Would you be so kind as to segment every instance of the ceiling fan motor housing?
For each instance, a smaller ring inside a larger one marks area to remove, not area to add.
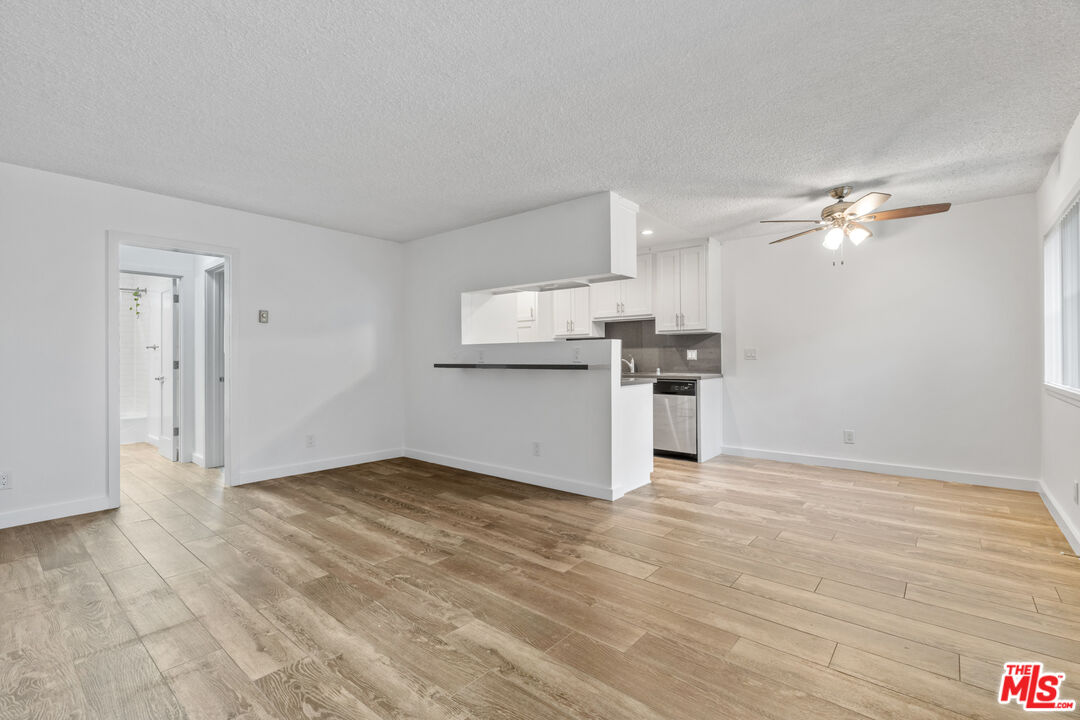
[[[821,218],[824,220],[837,220],[843,217],[844,214],[847,209],[855,203],[852,202],[840,201],[824,208],[821,213]]]

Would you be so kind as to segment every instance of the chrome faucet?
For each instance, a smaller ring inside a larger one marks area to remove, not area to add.
[[[635,363],[634,359],[631,355],[628,361],[626,358],[622,358],[622,363],[626,365],[629,369],[630,374],[635,374]]]

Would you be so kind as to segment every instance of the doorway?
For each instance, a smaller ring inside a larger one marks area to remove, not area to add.
[[[206,248],[132,234],[109,232],[108,239],[111,283],[109,359],[109,495],[115,506],[166,494],[164,488],[182,492],[184,487],[204,494],[215,486],[230,485],[229,394],[231,254],[215,248]]]

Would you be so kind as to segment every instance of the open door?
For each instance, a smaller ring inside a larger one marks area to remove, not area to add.
[[[161,422],[158,445],[159,453],[171,461],[179,461],[179,423],[177,423],[179,378],[179,344],[177,335],[179,330],[179,295],[178,280],[173,278],[169,288],[160,292],[161,343],[161,363],[159,375],[155,378],[160,385]]]
[[[205,461],[208,468],[222,467],[225,463],[224,452],[225,355],[224,350],[224,325],[225,277],[224,263],[206,271],[205,326],[206,330],[205,387]]]

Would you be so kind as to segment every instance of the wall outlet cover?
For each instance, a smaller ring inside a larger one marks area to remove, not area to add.
[[[310,434],[305,436],[305,444],[307,448],[311,448],[315,447],[316,443],[315,436]]]
[[[855,444],[855,434],[853,430],[843,430],[843,442],[846,444]]]
[[[697,349],[687,349],[686,353],[686,357],[688,361],[697,360]]]
[[[539,442],[532,442],[532,454],[538,458],[541,454],[541,446]]]
[[[0,490],[10,489],[12,484],[11,477],[10,473],[4,471],[0,471]]]
[[[749,360],[756,360],[757,356],[756,352],[756,348],[745,348],[744,351],[744,359]]]

